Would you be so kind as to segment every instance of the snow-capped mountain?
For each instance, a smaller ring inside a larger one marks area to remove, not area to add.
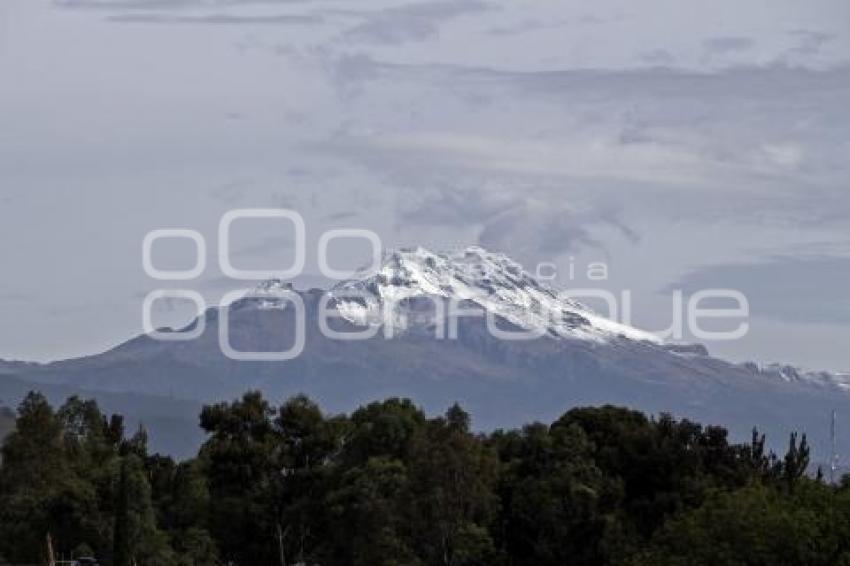
[[[392,252],[375,272],[360,273],[328,290],[296,290],[286,281],[268,280],[226,309],[210,308],[188,328],[204,327],[198,338],[186,341],[162,341],[142,334],[103,354],[35,367],[16,375],[17,379],[88,391],[166,396],[204,402],[233,398],[248,389],[261,389],[274,401],[303,391],[331,410],[349,410],[361,403],[391,396],[411,397],[429,411],[441,411],[456,400],[464,404],[480,428],[510,427],[534,420],[550,420],[576,405],[618,404],[654,413],[664,411],[703,422],[727,425],[734,436],[745,440],[755,425],[780,449],[791,429],[807,431],[816,451],[826,445],[831,410],[850,416],[850,380],[845,376],[803,372],[790,367],[732,363],[710,356],[702,345],[664,344],[651,334],[604,319],[585,306],[541,284],[509,258],[475,247],[443,255],[420,248]],[[296,344],[293,328],[303,323],[304,351],[289,361],[237,361],[223,354],[220,340],[224,334],[233,350],[244,352],[280,352]],[[506,340],[495,336],[486,317],[460,316],[453,322],[455,333],[436,331],[446,320],[435,314],[454,308],[481,310],[505,331],[534,330],[534,339]],[[320,329],[328,310],[335,314],[331,327],[341,333],[383,328],[391,323],[394,333],[375,332],[356,340],[339,340]],[[850,453],[850,442],[841,439],[843,452]],[[303,307],[300,311],[289,298],[296,296]]]
[[[808,370],[787,364],[771,363],[763,365],[750,362],[742,365],[761,375],[791,383],[803,383],[827,387],[831,387],[850,392],[850,374]]]
[[[390,254],[377,273],[367,273],[336,285],[330,293],[339,298],[335,306],[345,318],[355,324],[386,324],[386,312],[394,314],[393,323],[403,326],[407,323],[405,313],[397,308],[398,304],[414,298],[436,297],[474,303],[484,311],[503,318],[523,329],[536,331],[541,336],[584,339],[604,342],[616,337],[626,337],[633,340],[661,343],[654,335],[605,319],[583,305],[541,284],[517,263],[502,254],[491,253],[480,247],[474,246],[459,252],[443,254],[434,253],[423,248],[396,251]]]

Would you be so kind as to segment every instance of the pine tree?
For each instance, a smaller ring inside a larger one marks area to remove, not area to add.
[[[130,496],[128,484],[128,462],[126,458],[122,458],[120,466],[115,513],[115,520],[113,540],[113,566],[131,566],[130,516]]]
[[[792,492],[801,478],[807,471],[809,464],[810,452],[805,434],[803,434],[798,446],[796,432],[791,432],[789,442],[789,448],[785,456],[783,466],[783,478],[789,491]]]

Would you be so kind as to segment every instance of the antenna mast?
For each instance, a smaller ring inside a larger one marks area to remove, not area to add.
[[[837,469],[838,457],[836,446],[836,411],[832,409],[831,418],[831,427],[830,432],[831,444],[830,467],[830,484],[835,484],[835,473]]]

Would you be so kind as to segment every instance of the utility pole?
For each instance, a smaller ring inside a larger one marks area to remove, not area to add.
[[[830,466],[830,484],[835,484],[835,473],[838,466],[838,458],[836,440],[836,412],[834,409],[831,413],[831,426],[830,433],[831,443]]]
[[[46,550],[47,566],[55,566],[56,564],[53,547],[52,538],[48,531],[46,538]]]

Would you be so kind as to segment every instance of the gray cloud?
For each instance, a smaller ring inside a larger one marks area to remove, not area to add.
[[[350,211],[343,211],[341,212],[337,212],[326,215],[324,219],[334,221],[348,220],[357,216],[357,213]]]
[[[541,203],[525,202],[518,206],[495,216],[487,221],[479,236],[479,243],[485,247],[498,250],[510,249],[521,258],[547,259],[586,247],[602,249],[602,244],[592,236],[588,224],[599,223],[597,218],[579,213],[565,206],[553,207]]]
[[[322,12],[311,14],[289,14],[269,15],[226,13],[176,15],[160,12],[164,10],[241,8],[255,5],[322,4],[313,0],[54,0],[54,6],[67,9],[88,9],[120,12],[106,18],[110,21],[125,23],[241,25],[274,24],[317,24],[325,22],[325,16],[332,16],[357,19],[359,23],[344,30],[341,35],[345,40],[381,44],[395,44],[411,41],[420,41],[436,36],[444,22],[469,13],[489,9],[490,5],[480,0],[445,0],[427,1],[380,9],[325,8]]]
[[[287,251],[291,249],[294,243],[293,238],[286,236],[268,236],[262,238],[257,242],[241,246],[234,250],[235,256],[267,256],[274,252]]]
[[[235,7],[251,5],[298,4],[312,2],[316,0],[53,0],[53,5],[60,8],[71,9],[111,10],[118,11],[187,9],[198,8],[212,8]]]
[[[53,0],[53,5],[59,8],[70,9],[88,9],[111,10],[138,10],[187,8],[196,7],[204,3],[199,0]]]
[[[821,51],[822,47],[835,38],[835,34],[821,31],[801,30],[796,30],[791,33],[796,36],[799,40],[798,44],[786,53],[790,55],[809,56],[817,54]]]
[[[352,14],[364,18],[363,22],[347,30],[344,34],[345,39],[374,43],[395,44],[411,41],[421,41],[437,35],[441,24],[457,17],[471,13],[489,9],[490,5],[479,0],[452,0],[429,2],[413,3],[372,12],[352,12]]]
[[[497,36],[507,36],[527,33],[540,30],[562,28],[566,22],[548,22],[530,19],[518,23],[505,26],[499,26],[488,29],[486,33]]]
[[[771,256],[759,262],[715,265],[701,267],[685,276],[666,290],[681,289],[687,294],[692,294],[700,289],[731,288],[739,290],[749,298],[751,315],[792,323],[826,323],[843,324],[850,323],[850,297],[846,283],[850,280],[850,257],[840,256],[810,255],[806,256]]]
[[[703,47],[709,52],[717,54],[725,54],[747,50],[753,47],[754,43],[752,39],[745,37],[727,36],[725,37],[717,37],[708,39],[703,42]]]
[[[0,290],[0,301],[7,302],[34,303],[37,301],[37,297],[29,293],[14,291],[4,291]]]
[[[292,206],[304,214],[312,235],[341,224],[374,229],[388,246],[422,244],[437,248],[479,242],[524,260],[564,253],[595,260],[600,246],[611,259],[613,282],[645,296],[681,275],[697,257],[704,264],[728,265],[753,257],[753,249],[798,254],[794,244],[843,238],[850,209],[847,189],[850,80],[844,1],[828,0],[801,20],[799,5],[789,0],[772,3],[770,12],[730,0],[719,6],[673,4],[629,10],[628,1],[595,7],[591,17],[580,2],[516,2],[421,0],[62,0],[26,3],[2,38],[9,124],[3,126],[0,222],[18,236],[0,243],[8,289],[32,292],[46,304],[75,304],[81,292],[126,308],[91,307],[102,321],[91,325],[91,316],[44,324],[30,317],[30,304],[1,300],[4,314],[23,325],[0,336],[5,351],[44,357],[79,354],[138,328],[138,307],[121,302],[121,289],[140,287],[139,240],[153,226],[193,226],[214,245],[217,219],[226,207]],[[813,340],[797,344],[794,324],[767,320],[788,340],[743,340],[739,348],[769,359],[777,352],[812,359]],[[141,25],[104,43],[102,17],[136,15],[163,23],[198,23],[171,33]],[[277,13],[285,26],[301,13],[323,18],[323,26],[284,33],[272,25]],[[261,246],[245,262],[267,260]],[[637,315],[658,312],[657,304],[645,304]],[[58,14],[56,6],[92,14]],[[819,352],[837,364],[843,353]],[[112,97],[91,96],[105,88]]]
[[[109,21],[125,23],[170,24],[201,24],[224,25],[251,25],[256,24],[287,25],[310,24],[324,24],[324,19],[315,15],[296,15],[286,14],[255,16],[242,16],[226,14],[213,14],[197,16],[165,14],[120,14],[107,17]]]
[[[560,199],[550,199],[546,192],[529,188],[523,190],[505,185],[492,187],[464,189],[453,185],[426,192],[425,196],[399,212],[399,225],[448,226],[456,229],[474,227],[478,234],[477,243],[489,249],[506,250],[526,260],[550,259],[586,247],[604,251],[604,245],[593,234],[596,228],[604,226],[613,227],[629,240],[635,242],[638,238],[637,233],[624,223],[613,207],[570,207]]]
[[[658,48],[644,53],[640,56],[641,60],[652,65],[659,66],[668,66],[672,65],[676,62],[676,58],[667,50]]]
[[[508,195],[498,192],[489,192],[480,188],[464,189],[452,185],[427,192],[419,201],[404,208],[400,213],[400,221],[406,223],[452,226],[461,226],[473,223],[480,223],[506,212],[522,204],[522,200],[513,195]]]
[[[845,185],[848,172],[846,133],[850,120],[843,107],[850,96],[850,66],[817,71],[780,65],[731,69],[710,74],[658,68],[623,71],[512,71],[453,65],[393,65],[362,55],[325,61],[326,68],[352,104],[351,120],[316,149],[365,164],[377,171],[430,187],[452,175],[454,180],[481,182],[517,178],[520,196],[530,180],[552,186],[555,192],[595,192],[594,199],[616,192],[618,200],[644,208],[651,201],[653,211],[710,218],[756,217],[809,225],[838,221],[850,211]],[[370,119],[367,128],[359,127],[370,110],[357,104],[361,100],[406,100],[397,116],[389,105],[378,120]],[[416,95],[427,88],[430,103],[420,105]],[[486,97],[487,105],[475,102],[477,96]]]
[[[208,191],[211,197],[228,205],[234,205],[245,199],[245,196],[254,185],[250,180],[233,181],[216,186]]]
[[[620,214],[612,207],[594,205],[581,208],[550,200],[526,200],[516,206],[487,219],[479,235],[479,243],[486,248],[501,250],[509,250],[525,260],[538,261],[549,261],[558,257],[588,249],[608,254],[606,243],[596,235],[597,231],[611,227],[631,243],[637,243],[639,237],[636,231],[620,218]]]

